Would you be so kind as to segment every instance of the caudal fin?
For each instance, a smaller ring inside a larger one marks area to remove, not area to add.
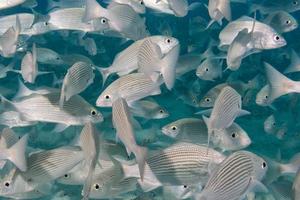
[[[136,158],[136,162],[137,161],[140,174],[141,179],[143,182],[144,175],[144,171],[146,159],[147,153],[147,148],[138,146],[137,147],[134,153]]]
[[[293,81],[282,74],[269,64],[268,63],[264,63],[267,77],[270,88],[269,93],[269,97],[268,99],[270,103],[281,96],[288,94],[288,93],[297,92],[295,89],[295,81]]]
[[[25,155],[28,138],[28,135],[25,135],[16,143],[8,149],[8,152],[7,159],[14,163],[16,167],[22,171],[26,171],[27,170],[27,166],[26,155]]]
[[[25,85],[21,79],[19,77],[18,80],[18,85],[19,85],[17,93],[13,98],[14,99],[18,99],[22,98],[26,96],[28,96],[34,93],[35,92],[31,90],[27,87]]]
[[[96,69],[101,73],[102,77],[102,85],[103,87],[107,79],[110,75],[111,74],[109,68],[110,70],[110,67],[106,68],[102,68],[98,67]]]

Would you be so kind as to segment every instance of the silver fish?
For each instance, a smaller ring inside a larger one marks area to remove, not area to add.
[[[262,21],[275,29],[278,33],[283,33],[292,31],[298,28],[298,23],[296,19],[290,14],[288,12],[282,11],[276,11],[278,12],[271,13]]]
[[[231,21],[231,13],[230,0],[209,0],[208,5],[208,9],[209,15],[211,19],[207,27],[208,27],[216,21],[217,22],[221,25],[222,25],[222,19],[225,18],[227,19],[225,20]]]
[[[153,95],[157,95],[161,93],[160,86],[161,82],[155,82],[149,77],[142,73],[132,73],[134,74],[129,74],[121,77],[113,82],[101,93],[96,102],[96,105],[102,107],[111,107],[113,102],[114,101],[120,97],[125,99],[128,103],[136,101],[148,96]]]
[[[117,137],[121,140],[126,147],[129,156],[132,152],[135,155],[139,168],[141,179],[143,179],[145,161],[147,152],[147,149],[136,144],[136,141],[134,136],[134,132],[131,120],[131,115],[126,100],[122,98],[118,98],[113,102],[112,107],[112,117],[113,123],[117,133]]]
[[[0,18],[0,35],[1,35],[7,31],[10,27],[15,27],[16,21],[17,15],[20,21],[20,34],[21,34],[25,31],[23,30],[29,29],[32,25],[34,21],[34,14],[28,13],[17,13],[19,14],[7,15]]]
[[[196,75],[201,79],[204,80],[213,81],[218,78],[221,78],[222,76],[223,71],[222,68],[222,61],[221,63],[219,59],[213,59],[208,58],[202,62],[198,67],[196,71]]]
[[[146,10],[145,3],[144,5],[144,0],[127,0],[129,1],[125,0],[112,0],[112,2],[120,4],[126,4],[132,7],[135,11],[136,12],[140,14],[145,14]]]
[[[38,74],[38,70],[37,57],[36,45],[34,43],[32,47],[32,52],[30,52],[28,51],[23,58],[21,64],[21,68],[22,76],[25,82],[34,83],[36,78]]]
[[[265,0],[258,4],[255,3],[251,5],[250,10],[253,11],[257,10],[263,14],[268,14],[277,11],[285,11],[291,13],[289,12],[294,12],[300,9],[300,4],[299,0],[287,0],[283,2],[284,1],[278,0]]]
[[[63,83],[61,90],[61,94],[59,103],[61,108],[62,107],[63,107],[65,101],[67,101],[73,96],[80,93],[86,89],[89,85],[93,83],[95,75],[93,71],[93,66],[90,65],[92,64],[81,62],[77,62],[69,68],[64,78]]]
[[[204,188],[200,195],[195,198],[198,200],[226,200],[241,199],[245,198],[246,194],[252,191],[268,191],[264,185],[260,181],[264,176],[268,168],[266,161],[254,154],[250,152],[244,151],[239,151],[232,154],[221,163],[219,168],[214,171],[213,172]]]
[[[46,48],[36,48],[37,58],[37,62],[44,64],[57,65],[62,65],[63,63],[63,61],[60,55],[56,52],[50,49]]]
[[[144,2],[145,6],[149,8],[159,12],[177,16],[178,17],[183,17],[187,15],[188,11],[188,2],[185,0],[157,0],[159,1],[153,0],[144,0]]]

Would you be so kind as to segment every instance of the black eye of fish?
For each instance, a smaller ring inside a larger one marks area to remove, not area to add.
[[[161,113],[164,113],[164,111],[162,110],[158,111]]]
[[[236,137],[236,133],[232,133],[231,137],[232,135],[232,138],[235,138]]]
[[[263,169],[264,167],[265,169],[267,165],[264,161],[262,164]]]
[[[91,113],[92,116],[95,116],[96,115],[96,111],[94,110],[92,110]]]
[[[178,127],[174,126],[173,125],[172,130],[176,130],[177,128]]]
[[[171,43],[171,40],[169,39],[165,40],[168,42],[166,43]]]
[[[111,96],[107,95],[106,94],[105,99],[110,99],[110,97]]]
[[[184,188],[187,188],[187,185],[184,185]]]
[[[287,19],[286,24],[290,24],[291,22],[292,21],[288,20]]]
[[[107,22],[105,18],[102,18],[101,21],[102,24],[105,24]]]
[[[293,1],[293,4],[296,5],[298,4],[298,1]]]
[[[207,68],[205,68],[205,71],[209,71],[209,69]]]
[[[5,182],[5,186],[8,187],[10,186],[10,183],[9,182]]]
[[[48,26],[48,22],[45,22],[45,25]]]
[[[265,96],[266,99],[268,99],[268,96]]]
[[[140,1],[140,4],[143,5],[145,3],[142,1]]]
[[[208,102],[210,101],[210,98],[208,98],[204,99]]]
[[[271,124],[274,126],[277,124],[274,122]]]
[[[274,38],[277,42],[280,38],[277,34]]]
[[[100,187],[99,184],[95,184],[95,186],[94,186],[97,191]]]

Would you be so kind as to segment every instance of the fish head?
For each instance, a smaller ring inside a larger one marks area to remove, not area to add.
[[[300,1],[298,0],[290,0],[290,2],[289,0],[287,4],[286,7],[287,5],[287,10],[289,10],[289,12],[293,12],[299,10],[300,8]]]
[[[212,107],[213,107],[214,103],[216,99],[216,97],[214,96],[212,96],[208,94],[206,95],[200,100],[199,105],[201,107],[207,108]]]
[[[255,102],[257,102],[255,103],[262,106],[266,106],[269,105],[269,86],[267,85],[264,87],[257,93]]]
[[[274,31],[275,32],[270,33],[266,32],[265,34],[264,32],[265,37],[262,37],[261,40],[262,48],[265,49],[273,49],[282,47],[286,45],[287,43],[285,39],[280,35]]]
[[[102,122],[104,120],[102,114],[95,108],[91,106],[88,111],[89,113],[88,118],[88,122],[97,123]]]
[[[111,26],[111,23],[109,19],[105,17],[101,17],[94,19],[91,21],[87,23],[91,23],[93,27],[94,31],[98,31],[102,32],[108,30],[110,30]]]
[[[220,148],[224,150],[231,151],[239,150],[245,148],[251,144],[251,140],[246,132],[238,125],[234,123],[229,127],[224,130],[219,130],[217,134],[221,134],[221,139],[219,145]]]
[[[280,14],[280,19],[279,24],[280,30],[282,30],[284,32],[289,32],[297,28],[298,27],[298,23],[296,19],[291,15],[288,13],[282,12],[281,16]]]
[[[129,4],[134,10],[136,12],[140,14],[145,14],[146,10],[146,8],[143,0],[130,0],[129,3]]]
[[[254,172],[253,176],[258,180],[262,180],[266,174],[268,170],[268,164],[266,160],[260,157],[253,153],[250,153],[250,154],[254,168],[254,169],[253,173]]]
[[[171,123],[163,127],[162,126],[162,130],[163,134],[172,138],[176,138],[179,133],[181,132],[180,127],[176,122],[172,122],[174,123]]]
[[[108,193],[107,193],[109,190],[110,189],[108,185],[111,185],[105,182],[109,182],[109,180],[105,180],[104,177],[99,177],[93,181],[90,192],[90,196],[91,198],[95,197],[99,197],[98,198],[102,196],[108,195]]]
[[[275,117],[274,115],[270,115],[264,122],[264,130],[266,133],[271,134],[275,133],[278,127],[278,123],[276,122]]]
[[[180,48],[179,42],[176,38],[172,37],[164,36],[155,36],[151,38],[151,41],[157,44],[160,48],[162,54],[165,55],[169,53],[172,50],[176,48]]]
[[[167,118],[169,116],[169,112],[165,109],[161,107],[157,107],[152,114],[152,118],[155,119],[160,119]]]
[[[50,22],[44,21],[40,21],[32,25],[31,30],[34,35],[42,34],[48,32],[52,30],[52,29],[55,30],[55,28]]]
[[[105,91],[98,97],[98,98],[96,102],[96,105],[99,107],[111,107],[113,102],[114,95],[109,92]]]

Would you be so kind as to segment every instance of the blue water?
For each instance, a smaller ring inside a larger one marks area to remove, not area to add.
[[[300,139],[299,94],[291,94],[277,99],[273,104],[276,110],[269,107],[263,107],[256,105],[255,100],[256,93],[260,90],[263,85],[262,83],[258,88],[254,88],[251,96],[243,97],[247,102],[243,104],[243,109],[250,111],[251,115],[239,118],[235,121],[247,132],[252,142],[250,146],[245,149],[262,156],[266,156],[276,160],[280,151],[282,162],[286,162],[294,155],[300,151]],[[225,82],[229,76],[246,83],[258,74],[264,75],[263,61],[269,63],[281,72],[290,64],[289,54],[291,48],[298,52],[300,51],[300,33],[299,28],[291,32],[282,34],[287,42],[287,46],[277,49],[264,51],[250,56],[244,59],[240,69],[235,72],[225,71],[220,79],[209,81],[200,80],[196,75],[194,70],[182,76],[176,83],[174,88],[170,91],[164,86],[161,87],[163,94],[152,97],[170,113],[168,118],[156,120],[146,120],[138,118],[144,129],[149,128],[154,125],[161,127],[180,118],[193,117],[200,118],[201,116],[194,114],[202,108],[189,105],[181,98],[188,90],[195,94],[198,101],[203,98],[207,91],[217,85]],[[207,31],[200,31],[190,35],[190,19],[201,16],[206,22],[210,20],[205,6],[201,5],[183,18],[178,18],[170,15],[147,12],[145,16],[147,27],[152,36],[162,34],[158,28],[162,23],[169,24],[171,35],[180,41],[180,55],[187,54],[189,46],[196,45],[195,52],[200,54],[206,50],[211,39],[218,40],[219,31],[229,23],[224,20],[223,27],[215,24]],[[92,56],[82,47],[71,42],[76,37],[71,34],[65,39],[59,32],[51,32],[42,35],[33,37],[28,42],[36,41],[39,47],[46,47],[55,51],[61,55],[72,54],[81,54],[91,59],[96,66],[109,67],[117,54],[134,42],[125,40],[120,38],[104,37],[100,35],[86,34],[94,39],[98,48],[104,50]],[[76,136],[80,133],[82,127],[71,127],[62,133],[52,133],[53,124],[39,124],[34,127],[18,128],[13,129],[19,136],[29,133],[29,146],[38,149],[52,149],[71,144]],[[86,100],[93,105],[101,92],[111,83],[119,77],[115,75],[110,76],[102,89],[102,78],[100,73],[96,72],[93,84],[80,94]],[[57,184],[53,194],[39,199],[80,199],[81,186],[69,186]],[[7,89],[3,95],[10,100],[18,90],[18,74],[9,72],[7,77],[0,79],[0,86]],[[279,126],[286,127],[283,138],[279,138],[275,135],[264,133],[264,120],[272,114],[276,115]],[[174,141],[159,131],[155,135],[146,145],[150,149],[157,149],[171,145]],[[37,76],[36,84],[26,84],[29,88],[34,89],[38,86],[47,86],[51,87],[54,80],[52,74]],[[251,3],[246,4],[232,4],[232,16],[233,20],[247,14],[248,7]],[[39,71],[52,71],[62,79],[68,67],[45,65],[39,65]],[[0,63],[5,66],[15,60],[15,69],[19,69],[22,54],[16,54],[14,58],[0,58]],[[24,12],[32,12],[28,8],[16,7],[5,10],[0,10],[0,16]],[[47,14],[47,0],[38,0],[38,5],[35,9],[38,13]],[[143,199],[154,199],[162,193],[161,189],[156,189]],[[105,116],[105,120],[109,120],[111,108],[97,108]],[[137,143],[145,145],[147,136],[137,136]],[[106,122],[96,125],[100,132],[107,130]],[[287,75],[293,80],[300,80],[299,74]],[[299,11],[291,14],[298,20],[300,19]],[[116,135],[106,134],[107,138],[114,139]],[[57,191],[63,191],[63,195],[57,197]],[[39,44],[42,39],[47,42]],[[222,69],[226,68],[225,61]],[[263,16],[258,15],[258,20]],[[207,1],[199,1],[207,4]],[[198,2],[195,0],[188,3]]]

